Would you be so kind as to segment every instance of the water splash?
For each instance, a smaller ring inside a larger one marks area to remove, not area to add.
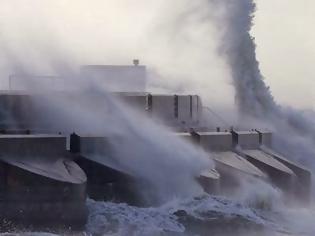
[[[88,203],[90,214],[89,221],[86,229],[86,233],[92,235],[133,235],[137,236],[148,235],[150,236],[155,235],[216,235],[220,236],[235,235],[259,235],[263,236],[290,235],[304,235],[310,236],[314,234],[315,230],[311,221],[315,213],[306,212],[302,210],[268,211],[261,210],[249,207],[239,202],[227,198],[205,195],[188,199],[175,199],[162,206],[158,207],[142,208],[130,206],[126,204],[117,204],[110,202],[96,202],[89,199]],[[303,217],[303,223],[297,217]]]

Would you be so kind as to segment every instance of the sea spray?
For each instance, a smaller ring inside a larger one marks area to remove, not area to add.
[[[74,94],[54,96],[53,94],[34,96],[33,100],[38,108],[37,112],[33,115],[35,120],[45,121],[52,130],[57,130],[63,133],[68,134],[72,132],[108,137],[110,145],[114,152],[114,157],[120,168],[134,176],[147,182],[150,186],[143,186],[139,191],[146,194],[147,198],[153,198],[158,202],[163,202],[168,201],[174,197],[186,197],[200,194],[203,190],[196,180],[202,171],[214,168],[210,155],[188,142],[181,139],[165,128],[152,122],[149,118],[139,114],[115,100],[113,96],[105,91],[101,91],[94,87],[87,90],[77,91]]]
[[[210,0],[210,5],[209,7],[218,13],[214,15],[214,23],[217,24],[218,29],[221,36],[221,42],[218,49],[221,55],[225,58],[230,68],[231,75],[236,93],[235,97],[240,113],[257,117],[267,116],[266,112],[271,113],[276,109],[276,104],[268,88],[265,84],[259,68],[259,64],[256,57],[256,46],[250,32],[256,6],[253,0]]]
[[[274,138],[274,146],[280,153],[285,153],[287,157],[307,166],[315,171],[315,162],[311,160],[315,157],[314,139],[315,129],[312,122],[299,111],[291,108],[281,107],[274,99],[267,85],[265,84],[263,76],[259,68],[259,63],[256,56],[256,48],[254,40],[250,33],[256,6],[254,0],[209,0],[209,8],[217,13],[212,16],[221,36],[221,42],[218,48],[219,52],[226,60],[230,67],[230,71],[236,93],[236,103],[238,107],[240,119],[239,124],[240,127],[253,128],[248,124],[253,124],[271,129],[275,133]]]
[[[96,202],[90,199],[88,202],[90,213],[89,221],[86,230],[94,235],[163,235],[193,235],[207,232],[208,233],[228,232],[230,230],[221,229],[220,225],[230,222],[235,222],[234,234],[240,230],[250,230],[247,228],[242,228],[250,225],[254,228],[261,229],[261,225],[266,223],[254,210],[235,202],[224,198],[214,197],[207,195],[203,195],[195,198],[175,199],[159,207],[142,208],[130,206],[123,204],[118,204],[107,202]],[[214,226],[218,223],[218,227]]]

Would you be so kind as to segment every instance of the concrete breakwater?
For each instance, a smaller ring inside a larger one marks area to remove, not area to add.
[[[82,226],[86,220],[87,216],[85,203],[88,195],[91,199],[119,202],[125,202],[137,205],[143,204],[141,191],[137,183],[146,181],[133,172],[129,172],[123,164],[119,162],[112,144],[118,147],[126,141],[123,135],[115,137],[97,134],[91,134],[87,135],[79,131],[70,135],[62,136],[59,129],[53,131],[48,121],[42,120],[41,113],[43,107],[34,102],[35,96],[10,92],[0,95],[1,107],[3,115],[1,123],[0,147],[1,189],[1,222],[14,221],[17,225],[22,224],[31,225],[60,224],[67,227]],[[309,203],[311,180],[311,174],[306,168],[290,161],[272,149],[272,132],[261,130],[240,131],[235,129],[230,129],[222,131],[218,129],[214,132],[210,127],[201,127],[200,122],[202,115],[202,105],[199,97],[194,95],[157,95],[146,93],[116,93],[125,103],[149,117],[163,122],[173,128],[173,139],[181,138],[189,145],[206,153],[216,164],[215,169],[205,169],[194,176],[206,192],[219,195],[230,194],[238,189],[243,178],[249,176],[271,183],[281,189],[285,194],[289,202],[301,202],[305,204]],[[59,96],[78,98],[79,94],[62,94]],[[67,148],[67,139],[70,144]]]

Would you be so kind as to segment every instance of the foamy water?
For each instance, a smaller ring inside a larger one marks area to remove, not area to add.
[[[99,202],[89,199],[87,203],[89,214],[88,222],[85,228],[85,232],[75,233],[69,231],[58,235],[107,236],[149,236],[182,235],[188,236],[197,235],[204,235],[233,236],[237,235],[246,236],[282,236],[287,235],[300,236],[311,236],[315,235],[315,228],[313,221],[315,214],[314,208],[304,209],[298,209],[286,208],[278,210],[264,210],[252,208],[243,204],[222,197],[203,195],[203,196],[182,200],[176,199],[159,207],[150,207],[146,208],[131,206],[125,203]],[[0,236],[18,236],[22,235],[33,236],[55,236],[58,234],[36,232],[5,233]]]
[[[137,236],[148,235],[206,235],[209,233],[212,235],[271,235],[297,235],[314,236],[315,230],[312,221],[315,215],[315,211],[307,209],[283,209],[278,211],[253,209],[238,202],[221,197],[217,197],[205,195],[197,198],[182,200],[174,200],[160,207],[142,208],[126,205],[128,204],[118,204],[110,202],[98,202],[91,200],[87,202],[90,213],[89,220],[86,229],[86,233],[90,235],[133,235]]]

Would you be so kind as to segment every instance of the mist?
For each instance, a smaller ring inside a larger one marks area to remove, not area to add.
[[[141,64],[147,65],[149,70],[147,90],[155,93],[200,94],[204,104],[223,115],[225,122],[247,129],[265,127],[275,132],[274,143],[276,150],[290,158],[315,170],[314,130],[312,121],[297,110],[282,106],[278,103],[265,83],[256,54],[256,46],[251,31],[256,7],[253,0],[202,0],[198,1],[180,0],[169,1],[141,0],[137,1],[127,0],[104,1],[96,0],[92,3],[81,0],[64,1],[34,0],[22,1],[12,0],[2,3],[0,11],[0,48],[2,52],[0,57],[1,89],[9,89],[9,75],[56,75],[65,79],[64,83],[70,88],[79,89],[84,98],[80,101],[48,94],[35,101],[42,109],[42,119],[49,122],[52,128],[68,135],[74,131],[81,133],[92,133],[112,137],[125,137],[123,142],[112,144],[121,167],[131,174],[147,180],[153,187],[153,193],[147,193],[158,197],[160,203],[165,203],[174,198],[190,198],[203,192],[195,179],[204,169],[214,168],[214,164],[207,153],[171,135],[170,131],[150,121],[119,103],[105,91],[99,90],[97,85],[91,84],[88,78],[78,81],[78,67],[83,64],[131,64],[132,59],[139,58]],[[256,198],[257,185],[278,203],[278,190],[264,183],[255,184],[246,181],[243,188],[248,190],[235,198],[240,201],[249,202]],[[39,81],[26,80],[18,83],[24,83],[36,91],[44,91]]]
[[[230,79],[228,66],[223,58],[218,57],[218,42],[217,29],[213,24],[212,11],[207,0],[196,1],[176,0],[171,2],[163,0],[157,1],[132,1],[128,0],[106,1],[95,0],[92,4],[81,0],[77,1],[40,1],[32,0],[26,4],[22,4],[18,1],[7,1],[3,3],[0,12],[1,16],[0,23],[2,30],[0,37],[0,47],[3,52],[1,60],[1,84],[4,89],[8,88],[8,75],[20,73],[27,70],[29,74],[60,74],[64,70],[76,70],[80,64],[131,64],[132,59],[136,58],[140,59],[140,63],[148,66],[149,72],[148,85],[147,90],[154,92],[163,92],[200,94],[206,103],[210,103],[215,110],[227,111],[234,108],[234,89]]]

